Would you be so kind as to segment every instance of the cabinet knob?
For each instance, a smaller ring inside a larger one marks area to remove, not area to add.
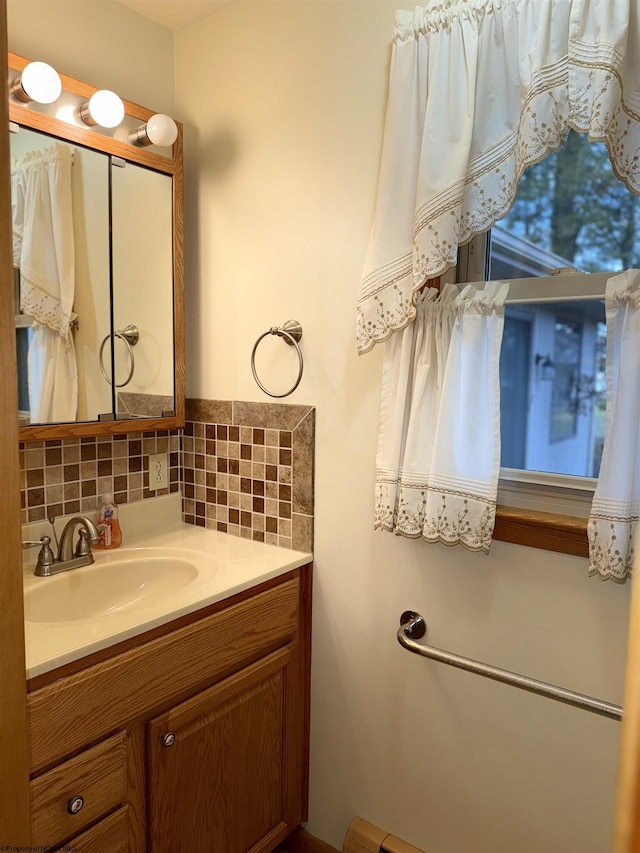
[[[164,748],[168,748],[174,745],[176,738],[175,734],[173,732],[169,732],[163,736],[162,741],[162,745]]]
[[[84,800],[82,796],[76,796],[69,800],[67,804],[67,810],[68,814],[72,815],[76,815],[80,812],[84,805]]]

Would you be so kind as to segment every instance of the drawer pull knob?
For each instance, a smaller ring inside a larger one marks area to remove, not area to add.
[[[69,800],[67,804],[67,812],[71,815],[75,815],[80,812],[84,805],[84,800],[82,796],[76,796]]]
[[[167,748],[173,746],[176,740],[176,736],[173,732],[169,732],[163,736],[162,741],[162,747]]]

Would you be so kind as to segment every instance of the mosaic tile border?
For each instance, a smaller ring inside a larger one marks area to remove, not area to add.
[[[171,430],[92,437],[72,438],[20,443],[21,523],[39,521],[49,517],[78,513],[91,513],[96,510],[101,496],[108,492],[113,492],[117,505],[147,499],[180,491],[180,462],[181,436],[179,430]],[[149,455],[163,452],[169,453],[169,488],[149,492]]]
[[[183,516],[186,522],[242,537],[303,551],[313,551],[315,407],[280,404],[188,399],[186,403],[186,421],[183,438],[182,474]]]

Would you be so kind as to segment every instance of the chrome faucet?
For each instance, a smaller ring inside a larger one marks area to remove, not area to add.
[[[50,546],[51,538],[43,535],[38,542],[23,542],[23,546],[27,547],[37,545],[41,546],[34,572],[36,576],[45,577],[94,563],[94,559],[90,545],[99,542],[99,533],[93,521],[85,516],[74,516],[65,525],[60,540],[57,559],[54,555]],[[80,526],[79,536],[74,550],[73,546],[73,536],[77,526]]]

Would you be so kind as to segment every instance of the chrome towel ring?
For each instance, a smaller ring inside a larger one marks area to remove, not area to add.
[[[289,320],[280,327],[272,327],[258,338],[253,347],[251,355],[251,367],[254,379],[262,391],[273,398],[281,398],[290,395],[298,386],[301,380],[303,373],[303,358],[299,343],[302,336],[302,326],[297,320]],[[299,361],[299,369],[297,378],[290,390],[282,394],[275,394],[266,389],[258,377],[255,365],[255,357],[256,351],[261,341],[268,335],[276,335],[283,338],[288,345],[295,346]]]
[[[135,367],[135,359],[132,347],[136,345],[139,339],[139,329],[134,325],[129,325],[121,330],[117,330],[112,334],[124,342],[128,352],[130,360],[130,368],[129,373],[125,381],[121,383],[116,383],[115,387],[120,388],[125,386],[131,381]],[[103,361],[103,353],[106,342],[110,339],[111,335],[107,335],[102,342],[99,352],[99,363],[101,371],[105,379],[109,384],[113,384],[112,380],[108,375],[105,369]]]

